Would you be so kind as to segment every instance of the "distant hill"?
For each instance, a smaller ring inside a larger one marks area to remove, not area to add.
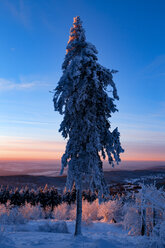
[[[132,183],[143,181],[147,182],[151,182],[155,181],[160,185],[164,185],[165,183],[165,170],[161,168],[160,169],[156,168],[158,169],[127,171],[106,171],[104,172],[105,178],[107,182],[109,185],[128,182],[134,182]],[[49,186],[53,186],[61,189],[65,187],[66,177],[67,176],[57,176],[53,177],[47,176],[43,176],[23,175],[15,175],[10,176],[0,176],[0,185],[6,185],[18,187],[25,186],[27,185],[28,187],[33,188],[41,186],[44,187],[47,183],[48,185]]]
[[[55,177],[59,175],[61,166],[59,160],[46,160],[38,161],[40,160],[33,161],[27,160],[29,161],[16,161],[0,160],[0,176],[19,175],[27,175],[40,176]],[[153,170],[157,171],[162,170],[160,171],[165,170],[165,162],[161,161],[160,162],[148,161],[123,161],[118,165],[116,165],[113,169],[105,160],[104,165],[104,170],[107,171],[125,171],[146,170]],[[65,170],[64,173],[65,175]]]

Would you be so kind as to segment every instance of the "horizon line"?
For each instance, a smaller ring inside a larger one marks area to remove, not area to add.
[[[57,158],[40,158],[42,159],[38,158],[0,158],[0,161],[42,161],[40,162],[45,161],[45,162],[48,161],[53,161],[51,162],[56,161],[61,162],[61,159]],[[121,164],[123,162],[165,162],[165,160],[160,160],[144,159],[123,159],[118,163]],[[108,162],[108,160],[101,160],[104,162]],[[116,163],[116,161],[113,162]]]

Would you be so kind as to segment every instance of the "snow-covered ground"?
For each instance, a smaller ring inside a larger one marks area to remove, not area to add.
[[[165,177],[165,175],[160,173],[156,174],[158,175],[151,175],[145,176],[147,175],[139,177],[130,179],[125,179],[124,181],[127,183],[131,183],[133,184],[139,182],[143,182],[143,183],[150,180],[152,181],[156,181],[158,179],[164,179]]]
[[[80,247],[85,248],[150,248],[165,248],[165,193],[163,189],[158,189],[153,185],[142,185],[141,190],[137,193],[130,194],[116,197],[112,199],[99,204],[98,199],[97,199],[91,203],[83,199],[82,206],[83,210],[82,215],[82,232],[83,236],[78,237],[74,237],[74,233],[76,213],[76,205],[64,203],[58,205],[52,210],[50,207],[43,209],[40,204],[34,206],[29,203],[26,203],[20,207],[12,205],[9,201],[4,204],[0,204],[0,248],[33,248],[37,247],[42,248],[76,248]]]
[[[150,247],[148,245],[149,241],[148,241],[147,237],[128,236],[128,232],[123,230],[120,224],[116,224],[97,222],[93,222],[90,224],[82,224],[82,230],[83,236],[78,237],[74,238],[74,228],[75,224],[74,221],[61,222],[57,222],[53,220],[39,220],[37,221],[30,221],[25,224],[9,225],[5,225],[3,231],[0,236],[0,248],[32,248],[36,247],[43,248],[76,248],[80,247],[85,248],[126,248],[124,247],[131,248],[137,247],[142,248]],[[58,233],[58,231],[62,232],[64,233]]]

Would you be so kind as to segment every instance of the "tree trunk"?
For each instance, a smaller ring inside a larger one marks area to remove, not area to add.
[[[143,209],[142,212],[142,221],[141,234],[142,236],[146,234],[146,209]]]
[[[76,200],[77,204],[76,219],[75,234],[74,234],[75,236],[80,235],[81,235],[81,227],[82,211],[82,186],[80,181],[80,186],[78,190],[77,188]]]
[[[153,228],[156,224],[156,210],[153,206]]]

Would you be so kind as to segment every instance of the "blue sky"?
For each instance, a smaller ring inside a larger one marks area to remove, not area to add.
[[[53,95],[49,92],[55,88],[59,79],[62,74],[61,67],[64,59],[69,33],[74,17],[78,15],[82,18],[87,40],[94,44],[99,52],[98,57],[100,63],[107,68],[120,70],[114,77],[120,99],[117,103],[119,111],[112,118],[112,128],[118,126],[121,133],[121,139],[125,152],[122,159],[137,160],[165,160],[165,42],[165,2],[160,0],[156,1],[115,0],[111,1],[101,0],[68,1],[64,0],[58,1],[44,0],[36,1],[31,0],[25,1],[17,1],[6,0],[0,2],[0,28],[1,32],[0,47],[0,148],[0,158],[15,158],[15,154],[28,158],[32,157],[51,158],[59,158],[65,146],[63,139],[58,132],[59,126],[62,119],[59,114],[54,112],[52,99]]]

